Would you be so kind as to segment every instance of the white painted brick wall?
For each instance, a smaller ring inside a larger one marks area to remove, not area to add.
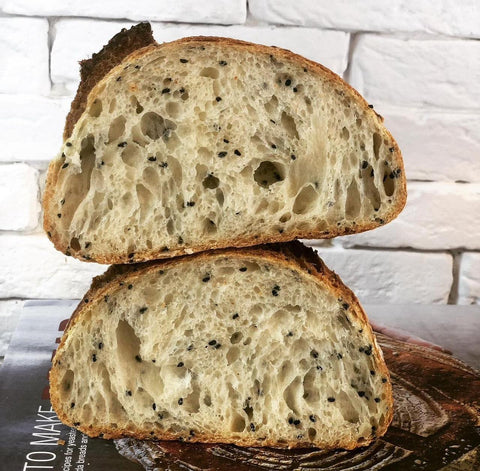
[[[249,8],[255,18],[272,23],[311,26],[344,30],[363,31],[395,32],[399,31],[410,32],[416,31],[437,33],[455,36],[480,37],[480,3],[476,0],[416,0],[412,1],[398,0],[381,1],[377,0],[364,0],[360,1],[340,0],[249,0]]]
[[[22,163],[8,165],[0,165],[0,230],[20,231],[33,229],[37,226],[40,211],[40,207],[38,191],[38,172],[34,168]]]
[[[65,119],[70,107],[71,98],[45,97],[19,94],[13,95],[0,95],[0,141],[2,145],[0,149],[0,161],[6,162],[11,161],[48,161],[54,157],[60,149]]]
[[[458,288],[458,304],[480,304],[480,253],[465,252],[461,255],[461,259]]]
[[[377,106],[377,111],[385,117],[385,123],[397,141],[403,154],[407,178],[411,179],[441,181],[455,181],[480,182],[480,113],[460,112],[446,112],[442,110],[433,110],[422,108],[409,108],[382,106]]]
[[[384,103],[417,106],[428,106],[449,108],[455,111],[464,108],[478,111],[480,107],[480,41],[454,39],[425,38],[419,39],[392,37],[381,35],[366,34],[359,37],[354,45],[350,74],[350,82],[370,103],[377,104]]]
[[[81,298],[89,288],[92,277],[102,273],[106,270],[107,266],[81,262],[56,251],[46,236],[42,234],[22,235],[2,234],[0,238],[0,258],[2,262],[2,268],[0,272],[0,299],[12,297],[21,298]]]
[[[337,240],[346,247],[360,246],[377,247],[409,247],[428,250],[439,250],[463,248],[476,250],[480,249],[480,184],[442,183],[427,183],[413,182],[408,185],[408,195],[407,204],[403,212],[392,222],[373,231],[342,237]]]
[[[436,303],[445,304],[448,299],[452,282],[452,270],[453,258],[447,254],[417,253],[402,251],[346,250],[339,248],[330,249],[318,247],[317,251],[330,269],[334,270],[355,293],[362,303],[381,304],[429,304]]]
[[[349,42],[349,37],[348,33],[305,28],[264,26],[226,26],[170,24],[153,23],[154,38],[160,43],[194,35],[225,36],[270,45],[288,48],[310,59],[321,62],[342,76],[346,68]],[[53,43],[51,64],[52,82],[57,83],[66,83],[68,89],[72,91],[76,90],[79,78],[79,61],[84,58],[89,57],[95,52],[123,27],[129,27],[134,23],[122,22],[111,22],[82,19],[67,19],[58,21],[55,25],[55,39]]]
[[[147,20],[229,24],[243,23],[246,18],[246,0],[143,0],[139,1],[123,0],[23,0],[1,0],[0,5],[4,12],[25,15],[48,16],[75,16],[109,18],[125,18],[133,20]]]
[[[0,93],[29,93],[46,94],[50,92],[48,35],[48,20],[38,18],[16,18],[0,17]]]

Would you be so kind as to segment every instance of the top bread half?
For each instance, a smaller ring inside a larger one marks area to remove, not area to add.
[[[44,198],[44,227],[57,249],[76,258],[104,263],[127,263],[175,256],[214,248],[246,246],[304,238],[326,238],[365,231],[387,223],[397,216],[406,202],[406,183],[400,150],[379,116],[354,89],[327,68],[285,50],[224,38],[194,37],[157,45],[146,22],[116,35],[102,51],[80,65],[82,81],[67,119],[61,152],[50,164]]]

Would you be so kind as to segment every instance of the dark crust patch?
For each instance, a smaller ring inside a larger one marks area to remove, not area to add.
[[[75,124],[85,110],[88,95],[95,85],[112,69],[120,63],[126,56],[139,49],[156,43],[153,36],[150,24],[147,21],[136,25],[127,30],[124,27],[119,33],[112,37],[108,44],[104,46],[100,52],[94,53],[90,59],[80,61],[80,74],[81,80],[75,97],[71,105],[71,109],[67,117],[63,136],[65,140],[69,138],[72,133]]]

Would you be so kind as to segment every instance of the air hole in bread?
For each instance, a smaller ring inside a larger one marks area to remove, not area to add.
[[[219,76],[219,71],[217,68],[211,67],[205,67],[207,68],[203,68],[200,72],[200,76],[209,78],[213,79],[217,79]]]
[[[72,250],[77,251],[81,249],[80,244],[78,238],[72,238],[70,242],[70,246]]]
[[[265,109],[269,115],[274,116],[276,116],[278,107],[278,98],[274,95],[273,94],[269,101],[264,104]]]
[[[375,133],[373,135],[373,148],[375,159],[377,159],[378,160],[380,156],[380,148],[382,144],[382,139],[380,135],[381,134]]]
[[[385,193],[388,196],[392,196],[394,192],[395,185],[395,181],[393,177],[392,179],[392,174],[388,168],[387,170],[384,174],[383,178],[383,182]]]
[[[217,226],[215,222],[211,219],[210,218],[206,218],[204,221],[203,225],[204,233],[207,234],[213,234],[217,232]]]
[[[213,175],[211,174],[209,174],[202,182],[204,188],[210,189],[214,189],[218,187],[219,185],[219,179]]]
[[[294,118],[290,115],[284,111],[281,116],[281,123],[285,130],[286,130],[289,137],[298,139],[299,135],[297,129]]]
[[[136,114],[138,114],[142,113],[144,109],[143,107],[138,100],[136,96],[132,95],[130,99],[131,104],[134,108],[135,107]]]
[[[245,427],[245,419],[237,413],[233,411],[232,416],[230,423],[230,430],[233,432],[240,432],[244,431]]]
[[[341,134],[342,138],[346,141],[348,141],[350,134],[347,128],[343,126]]]
[[[74,372],[70,369],[65,372],[61,384],[61,393],[63,393],[64,400],[69,396],[68,393],[72,390],[74,378]]]
[[[283,165],[269,161],[263,161],[256,169],[254,173],[254,179],[257,184],[262,187],[267,188],[273,184],[280,182],[284,180],[284,174]]]
[[[110,125],[108,134],[108,138],[109,142],[111,142],[115,141],[119,138],[124,135],[125,129],[125,125],[126,121],[125,117],[121,115],[114,119]]]
[[[124,148],[121,154],[121,158],[124,163],[128,166],[135,169],[137,165],[140,158],[140,149],[136,144],[132,143],[124,147]]]
[[[150,139],[154,141],[165,135],[167,129],[164,118],[158,114],[154,112],[148,112],[143,114],[140,122],[141,126],[141,130],[144,135],[149,137]]]
[[[312,185],[308,185],[303,187],[296,197],[292,209],[295,214],[303,214],[311,210],[315,203],[318,197],[318,194],[315,190]]]
[[[361,207],[361,200],[360,195],[357,184],[355,179],[352,180],[347,190],[347,196],[346,200],[345,213],[347,217],[352,219],[357,217],[360,211]]]
[[[220,207],[223,206],[224,202],[224,194],[222,190],[221,189],[217,189],[216,192],[216,196],[215,194],[218,203]]]
[[[109,107],[109,113],[111,114],[115,111],[116,107],[116,99],[117,98],[113,97],[110,102]]]
[[[95,99],[90,107],[89,112],[90,116],[95,117],[99,117],[102,111],[102,101],[99,99]]]

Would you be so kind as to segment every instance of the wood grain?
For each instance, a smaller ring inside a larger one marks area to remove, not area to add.
[[[480,374],[453,357],[433,349],[400,341],[382,334],[376,334],[391,373],[394,388],[395,408],[394,419],[386,435],[369,446],[352,451],[288,450],[261,448],[242,448],[231,445],[213,444],[207,445],[178,442],[159,442],[124,439],[115,441],[118,451],[124,456],[139,463],[148,471],[187,471],[252,471],[256,470],[301,471],[381,470],[388,471],[402,471],[411,470],[434,471],[480,470]]]

